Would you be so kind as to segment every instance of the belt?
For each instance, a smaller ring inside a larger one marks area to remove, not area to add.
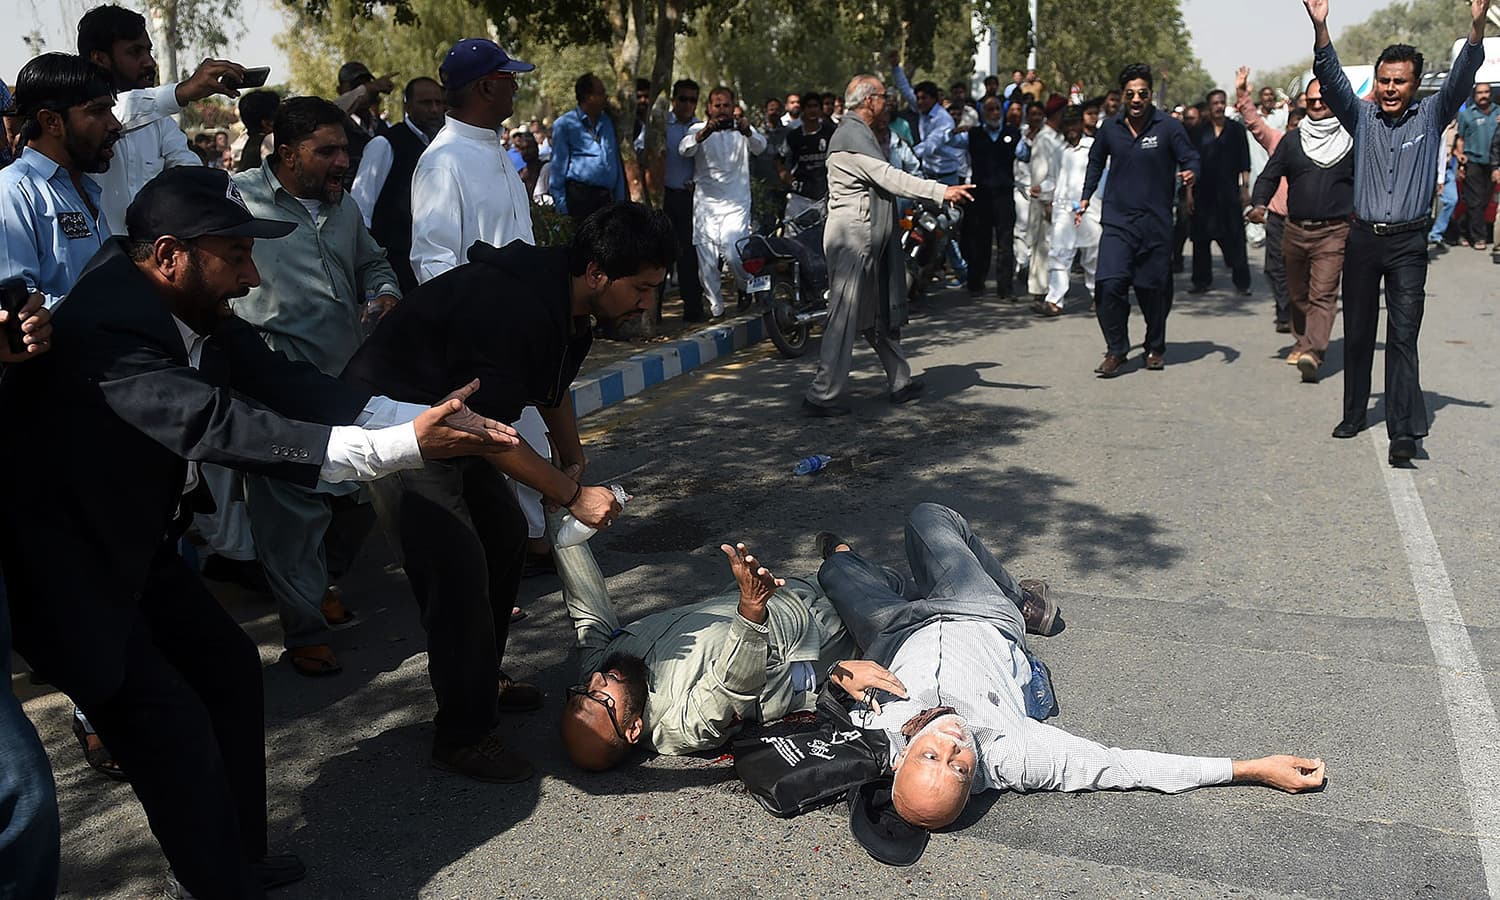
[[[1315,230],[1341,224],[1348,224],[1349,218],[1321,219],[1308,219],[1302,220],[1289,218],[1287,222],[1305,230]]]
[[[1387,236],[1416,231],[1429,229],[1432,223],[1430,217],[1425,216],[1420,218],[1395,223],[1373,222],[1368,222],[1357,217],[1353,218],[1354,224],[1378,236]]]

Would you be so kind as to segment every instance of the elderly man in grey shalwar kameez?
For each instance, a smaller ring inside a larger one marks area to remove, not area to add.
[[[873,347],[886,371],[890,400],[899,404],[917,395],[924,385],[913,379],[899,344],[899,329],[907,320],[905,272],[896,228],[896,197],[914,197],[937,203],[970,200],[969,185],[949,186],[911,176],[889,165],[870,128],[887,103],[884,85],[873,75],[859,75],[850,82],[845,95],[845,114],[827,150],[828,206],[824,243],[830,274],[829,317],[824,333],[818,370],[804,400],[804,411],[817,417],[849,414],[849,408],[838,402],[847,384],[855,335],[861,332]]]

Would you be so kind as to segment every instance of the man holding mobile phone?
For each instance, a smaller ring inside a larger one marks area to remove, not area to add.
[[[78,25],[78,54],[111,73],[116,93],[114,112],[122,127],[111,167],[97,178],[102,192],[100,206],[113,235],[125,235],[125,210],[138,191],[162,170],[175,166],[204,164],[172,117],[192,102],[216,95],[236,97],[246,69],[227,60],[205,59],[187,81],[158,85],[158,66],[153,54],[153,44],[143,15],[116,5],[101,5],[84,14]]]

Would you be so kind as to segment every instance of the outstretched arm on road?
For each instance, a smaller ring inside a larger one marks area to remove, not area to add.
[[[1294,793],[1321,786],[1326,771],[1321,760],[1286,756],[1271,756],[1239,762],[1226,758],[1195,757],[1106,746],[1040,722],[1027,719],[1018,730],[1000,737],[980,749],[990,787],[1023,791],[1076,791],[1118,789],[1147,789],[1169,794],[1232,781],[1267,785]]]

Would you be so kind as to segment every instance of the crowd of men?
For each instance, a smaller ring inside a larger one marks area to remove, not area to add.
[[[1105,343],[1101,378],[1127,369],[1131,292],[1145,322],[1144,369],[1164,369],[1174,270],[1192,238],[1192,293],[1212,288],[1216,244],[1241,295],[1249,292],[1248,240],[1264,240],[1277,329],[1294,337],[1287,361],[1318,381],[1342,293],[1346,343],[1342,439],[1365,429],[1382,285],[1387,302],[1386,421],[1393,466],[1411,460],[1427,430],[1416,355],[1428,256],[1449,237],[1483,251],[1491,244],[1484,209],[1500,177],[1500,143],[1488,85],[1474,86],[1489,0],[1472,0],[1473,30],[1438,94],[1418,99],[1422,54],[1394,44],[1378,58],[1373,96],[1355,97],[1327,31],[1328,0],[1304,0],[1314,28],[1315,76],[1288,102],[1247,82],[1170,112],[1155,105],[1152,67],[1131,63],[1103,96],[1048,93],[1034,71],[985,79],[983,95],[911,79],[893,54],[890,75],[858,74],[839,92],[794,92],[748,111],[730,88],[675,81],[664,121],[652,123],[651,84],[639,84],[632,136],[618,134],[601,78],[579,76],[572,111],[510,132],[519,78],[535,68],[485,38],[455,42],[434,74],[405,82],[401,122],[382,119],[380,99],[398,88],[357,61],[341,66],[333,99],[239,90],[246,70],[227,60],[205,60],[186,80],[160,84],[145,19],[116,5],[93,8],[78,21],[78,52],[36,56],[1,95],[0,278],[6,289],[0,406],[10,424],[0,458],[15,473],[44,458],[67,478],[17,480],[0,515],[0,658],[14,649],[76,704],[71,726],[91,767],[132,785],[166,857],[175,896],[250,897],[303,876],[303,862],[266,846],[263,702],[259,653],[201,580],[235,581],[275,599],[290,667],[309,678],[339,674],[330,630],[356,619],[338,586],[377,518],[394,538],[423,621],[436,709],[432,764],[479,781],[508,784],[535,777],[530,760],[495,735],[503,715],[540,709],[543,693],[503,668],[522,576],[552,569],[561,577],[582,663],[559,724],[570,759],[584,770],[611,768],[643,741],[666,754],[721,747],[747,724],[814,708],[820,690],[838,688],[865,727],[887,734],[891,784],[856,815],[886,817],[882,841],[860,836],[877,859],[905,862],[978,791],[1142,787],[1171,791],[1235,780],[1300,791],[1322,783],[1322,762],[1283,755],[1241,762],[1109,749],[1047,725],[1046,674],[1027,641],[1062,624],[1046,583],[1012,578],[955,511],[924,504],[908,520],[909,576],[871,564],[831,533],[818,538],[823,570],[789,584],[741,545],[722,547],[738,586],[730,593],[621,628],[588,545],[553,546],[562,515],[605,529],[622,510],[614,491],[592,483],[568,392],[591,347],[595,329],[653,310],[672,270],[690,322],[727,314],[726,283],[747,287],[737,246],[755,227],[823,227],[831,310],[804,411],[845,416],[854,337],[875,348],[894,404],[922,393],[900,346],[907,291],[896,222],[905,203],[962,204],[968,213],[946,259],[951,284],[977,297],[1029,295],[1038,316],[1062,316],[1080,269]],[[47,762],[14,697],[0,695],[0,896],[46,896],[56,887],[59,821]],[[172,116],[214,94],[236,98],[244,132],[239,143],[190,142]],[[656,124],[665,128],[664,150],[640,168],[664,211],[633,202],[620,140],[644,153]],[[549,205],[576,224],[569,245],[536,247],[534,206]],[[1449,222],[1460,182],[1466,214]]]

